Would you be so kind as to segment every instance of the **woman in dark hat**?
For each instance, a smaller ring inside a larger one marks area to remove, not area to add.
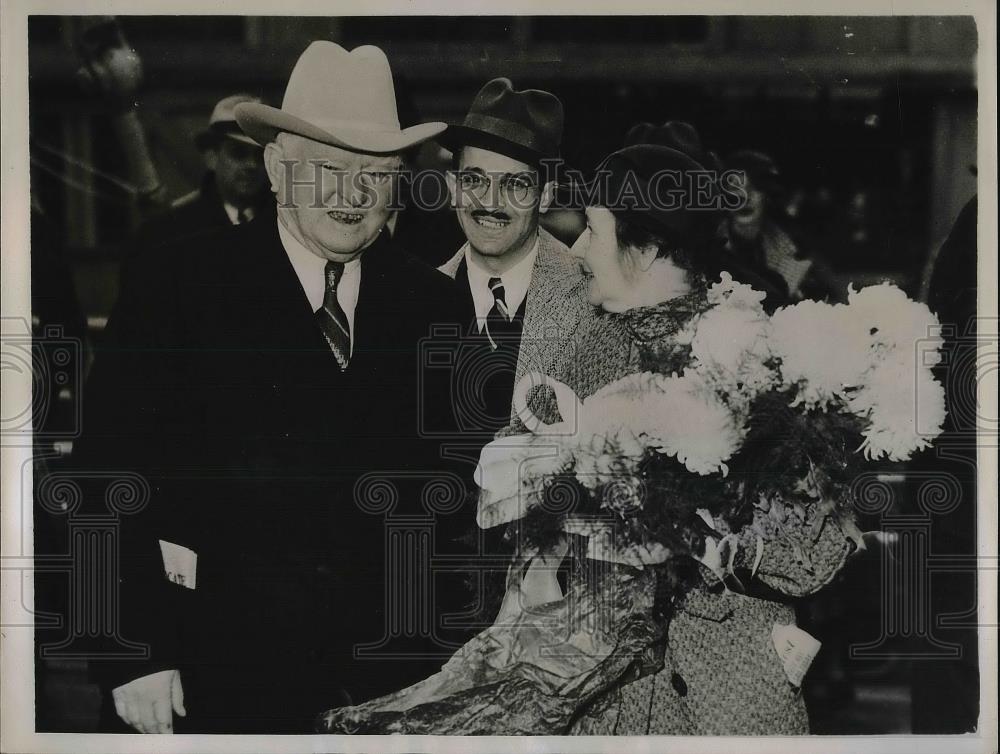
[[[643,362],[659,355],[660,347],[695,314],[706,307],[706,285],[719,279],[721,240],[716,232],[721,217],[716,172],[686,152],[662,145],[638,144],[619,150],[604,160],[597,170],[595,181],[586,190],[589,196],[579,196],[587,217],[587,227],[572,248],[590,279],[588,296],[591,304],[616,315],[597,319],[581,345],[589,357],[566,367],[565,374],[582,398],[621,376],[643,370]],[[654,351],[643,355],[648,344]]]
[[[797,543],[764,541],[757,553],[741,533],[737,561],[759,557],[753,594],[763,585],[773,599],[729,591],[705,566],[691,561],[689,586],[682,603],[662,613],[667,637],[637,658],[632,672],[639,677],[596,698],[575,721],[571,732],[590,735],[789,735],[809,732],[803,697],[787,678],[771,637],[774,626],[795,626],[794,608],[787,601],[816,591],[831,580],[851,552],[850,540],[831,519],[815,542],[806,527],[792,534]],[[726,255],[719,249],[717,187],[703,183],[700,177],[714,173],[689,153],[660,145],[636,144],[610,155],[598,169],[599,191],[591,185],[586,210],[588,227],[573,248],[590,277],[589,299],[607,313],[595,319],[560,378],[572,386],[581,400],[623,376],[649,370],[660,373],[683,372],[687,352],[677,337],[694,316],[708,308],[707,289],[726,267]],[[802,551],[809,553],[810,570],[797,561]],[[657,180],[661,175],[675,175],[677,179]],[[614,564],[611,568],[628,570],[631,566]],[[650,661],[650,653],[663,659]]]

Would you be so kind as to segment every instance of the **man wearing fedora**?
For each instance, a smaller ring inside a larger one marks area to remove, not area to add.
[[[451,405],[456,424],[462,431],[463,448],[452,451],[468,459],[469,480],[482,446],[511,421],[513,387],[522,376],[533,371],[551,374],[557,358],[564,354],[581,322],[594,314],[586,299],[586,284],[580,266],[564,245],[538,224],[553,200],[555,167],[559,160],[564,117],[562,103],[551,93],[533,89],[517,91],[509,79],[499,77],[482,86],[462,124],[451,126],[439,141],[452,151],[454,170],[447,176],[453,206],[467,241],[439,270],[455,279],[466,333],[457,371],[458,385]],[[484,570],[485,581],[473,582],[473,600],[480,608],[475,624],[467,627],[472,633],[495,618],[494,592],[502,593],[505,546],[495,531],[480,534],[480,543],[472,546],[472,556],[496,561],[497,571]]]
[[[433,470],[440,450],[417,436],[419,344],[436,322],[455,322],[453,281],[401,252],[386,230],[401,152],[444,131],[444,124],[430,123],[400,129],[389,63],[380,49],[366,45],[350,52],[331,42],[313,42],[298,59],[279,110],[253,101],[239,104],[233,113],[241,128],[261,146],[278,213],[206,234],[148,256],[129,281],[109,324],[88,385],[86,429],[78,450],[84,469],[139,473],[148,485],[148,500],[118,517],[119,581],[112,593],[120,611],[115,658],[94,663],[117,715],[135,731],[158,732],[311,733],[318,712],[398,689],[438,669],[420,651],[419,627],[411,634],[413,652],[388,660],[377,651],[389,623],[405,625],[413,617],[388,614],[386,580],[400,569],[386,554],[387,518],[412,515],[421,497],[407,492],[405,478]],[[419,572],[403,588],[423,583]],[[364,487],[372,475],[382,486]]]
[[[149,220],[140,230],[139,246],[161,245],[206,231],[248,222],[272,205],[261,147],[241,130],[235,119],[235,108],[242,103],[260,103],[259,98],[246,94],[234,94],[219,101],[212,111],[207,128],[196,136],[195,142],[203,157],[207,169],[199,188],[175,200],[166,212]]]
[[[563,107],[553,94],[539,90],[516,91],[509,79],[499,78],[488,82],[477,94],[462,124],[449,127],[439,140],[452,150],[454,168],[448,180],[456,215],[467,241],[439,270],[455,279],[469,330],[480,337],[481,358],[493,360],[494,369],[480,370],[482,382],[465,391],[467,415],[481,417],[478,426],[465,425],[465,429],[481,432],[487,440],[511,420],[511,394],[518,378],[531,371],[547,372],[557,351],[553,342],[568,342],[584,317],[589,314],[582,270],[565,245],[539,226],[540,216],[548,210],[555,192],[554,175],[563,128]]]

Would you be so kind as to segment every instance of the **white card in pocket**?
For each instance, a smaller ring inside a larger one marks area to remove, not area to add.
[[[196,578],[197,554],[189,548],[159,539],[159,544],[163,560],[166,577],[169,581],[190,589],[196,589]]]
[[[820,648],[822,644],[809,634],[793,624],[787,625],[775,623],[772,629],[772,640],[775,648],[783,664],[785,673],[792,685],[800,688],[804,677]]]

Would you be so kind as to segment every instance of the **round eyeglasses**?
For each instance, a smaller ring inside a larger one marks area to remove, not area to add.
[[[496,178],[499,191],[507,201],[521,204],[534,199],[539,186],[538,182],[528,175],[506,174]],[[495,196],[491,191],[494,184],[494,178],[486,174],[474,171],[456,171],[456,178],[462,191],[469,194],[480,201]]]

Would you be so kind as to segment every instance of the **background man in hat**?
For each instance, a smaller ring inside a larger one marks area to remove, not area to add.
[[[477,94],[462,124],[449,127],[441,141],[453,152],[454,170],[448,178],[455,214],[468,242],[438,269],[455,279],[469,337],[463,347],[457,371],[458,383],[452,409],[467,446],[463,452],[469,459],[469,478],[482,446],[511,421],[513,387],[522,376],[533,371],[551,374],[556,359],[565,352],[579,326],[593,311],[585,299],[586,285],[579,265],[564,244],[538,225],[540,216],[548,210],[556,187],[552,179],[563,130],[563,105],[553,94],[539,90],[516,91],[508,78],[498,78],[487,83]],[[480,545],[470,545],[480,556],[501,556],[505,549],[495,532],[489,532]],[[503,567],[473,589],[490,593],[502,588]],[[495,600],[481,595],[478,604],[488,606],[479,619],[488,624],[495,618],[488,608]],[[468,626],[471,633],[482,626]]]
[[[244,94],[235,94],[219,101],[213,110],[207,128],[196,136],[196,143],[203,156],[207,169],[199,188],[175,200],[168,211],[149,220],[140,231],[140,246],[161,245],[208,230],[248,222],[272,204],[260,145],[244,134],[235,120],[235,108],[242,103],[260,103],[259,98]]]
[[[99,673],[119,718],[141,732],[247,732],[311,732],[314,717],[327,708],[383,694],[426,676],[441,663],[380,655],[387,625],[414,618],[388,614],[386,577],[404,578],[403,591],[424,577],[387,563],[385,519],[419,512],[420,496],[395,480],[433,470],[439,449],[417,438],[418,344],[433,323],[451,320],[452,281],[399,251],[386,230],[400,152],[443,131],[445,124],[431,123],[400,129],[388,61],[377,47],[346,50],[330,42],[312,43],[291,74],[281,109],[245,102],[234,110],[239,125],[263,147],[267,171],[278,206],[274,213],[152,253],[129,280],[98,353],[88,388],[86,428],[79,451],[86,470],[139,472],[148,484],[148,501],[120,517],[119,660],[100,663]]]

